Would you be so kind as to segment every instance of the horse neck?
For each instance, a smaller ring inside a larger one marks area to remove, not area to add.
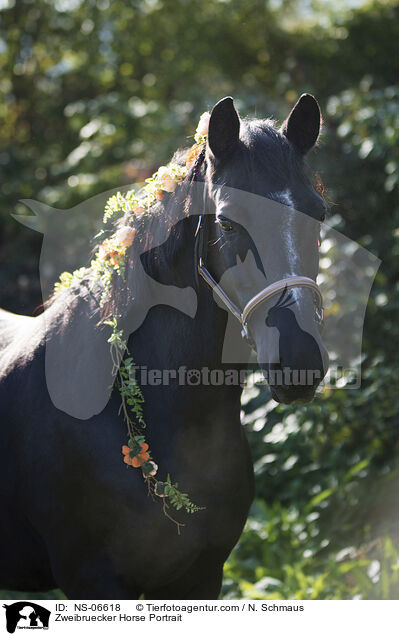
[[[226,402],[238,412],[240,401],[241,389],[239,385],[231,386],[220,385],[216,386],[206,383],[212,371],[220,370],[225,372],[226,366],[221,363],[224,337],[227,323],[227,312],[218,308],[214,301],[212,293],[195,273],[194,250],[196,217],[191,217],[184,222],[184,226],[179,236],[180,248],[175,251],[174,260],[167,270],[153,272],[154,276],[169,285],[196,291],[197,308],[194,317],[165,304],[152,307],[142,325],[130,337],[128,343],[129,351],[139,369],[146,367],[143,375],[149,380],[148,371],[161,372],[163,382],[168,372],[176,373],[176,380],[170,376],[170,383],[163,387],[143,386],[141,371],[136,374],[146,398],[150,402],[153,389],[161,402],[176,410],[176,404],[184,410],[190,411],[190,418],[195,410],[203,416],[207,411],[215,413],[226,407]],[[186,384],[187,374],[191,369],[201,373],[201,384],[194,387]]]
[[[198,448],[206,446],[221,454],[227,445],[240,438],[241,432],[239,419],[241,390],[240,386],[213,385],[212,371],[224,371],[220,361],[227,313],[214,306],[212,295],[201,292],[199,296],[198,310],[194,320],[166,306],[154,308],[138,332],[130,336],[128,344],[129,350],[138,368],[136,375],[145,399],[144,414],[147,425],[146,434],[155,457],[172,456],[186,457],[193,461],[198,455]],[[151,383],[150,376],[151,371],[158,373],[157,384]],[[200,377],[200,383],[192,386],[193,373]]]
[[[140,359],[148,368],[161,369],[176,369],[183,364],[192,369],[200,369],[206,366],[212,369],[221,368],[222,349],[226,323],[226,312],[219,310],[214,302],[211,294],[205,289],[201,289],[197,295],[198,306],[194,319],[174,308],[163,305],[153,307],[148,314],[143,324],[138,331],[130,336],[128,343],[129,351],[136,362]]]

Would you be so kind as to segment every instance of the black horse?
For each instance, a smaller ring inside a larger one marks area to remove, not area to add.
[[[108,390],[108,375],[99,363],[90,366],[90,381],[86,389],[86,350],[92,348],[98,354],[107,340],[87,337],[86,328],[99,335],[102,331],[97,297],[83,282],[76,288],[59,294],[41,316],[33,318],[0,312],[0,411],[1,415],[0,474],[0,586],[17,590],[42,591],[59,586],[69,598],[132,599],[144,594],[146,598],[216,598],[220,592],[223,564],[241,534],[254,493],[253,467],[240,416],[240,384],[181,384],[174,382],[142,387],[145,399],[146,434],[161,474],[169,473],[203,510],[194,514],[176,513],[185,526],[180,536],[174,524],[162,514],[162,507],[150,498],[140,472],[123,465],[120,448],[127,438],[117,389],[112,392],[109,401],[87,420],[72,416],[57,408],[50,396],[45,373],[45,348],[56,343],[61,353],[53,372],[74,376],[88,393],[92,384]],[[151,279],[180,288],[192,287],[197,293],[197,310],[193,318],[166,304],[156,304],[128,341],[136,363],[149,369],[221,369],[221,355],[228,314],[216,304],[208,286],[198,277],[196,260],[198,215],[207,207],[205,246],[208,270],[219,281],[227,269],[256,249],[241,224],[234,221],[234,198],[224,195],[222,186],[270,199],[307,214],[314,222],[324,218],[325,206],[306,173],[304,156],[316,143],[320,125],[320,109],[312,95],[302,95],[280,130],[269,120],[240,121],[231,98],[222,99],[212,110],[205,152],[201,153],[183,183],[187,198],[174,194],[158,204],[164,222],[171,206],[198,206],[172,229],[167,243],[147,250],[140,259]],[[316,278],[318,265],[318,235],[313,230],[304,236],[292,220],[267,238],[270,268],[262,266],[263,259],[255,253],[256,269],[271,282],[293,274]],[[316,324],[311,290],[297,289],[295,304],[320,350],[307,351],[297,332],[288,334],[283,365],[319,370],[318,379],[309,387],[273,386],[273,396],[284,403],[312,399],[328,363]],[[265,319],[270,303],[258,306],[249,323],[250,336],[262,367],[269,338]],[[227,291],[240,308],[257,291],[250,280],[237,278]],[[125,297],[121,314],[127,321],[140,291],[130,286],[129,270],[126,284],[136,298]],[[153,219],[138,221],[137,235],[146,243],[149,231],[161,217],[155,214]],[[193,183],[207,183],[203,201],[189,195]],[[72,342],[81,355],[71,359],[62,344]]]

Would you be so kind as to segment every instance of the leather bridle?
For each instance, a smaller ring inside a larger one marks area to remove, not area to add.
[[[241,335],[252,347],[254,343],[248,331],[248,323],[252,314],[259,305],[280,294],[287,290],[294,288],[305,288],[314,291],[315,309],[315,319],[320,325],[323,321],[323,300],[321,292],[318,285],[313,279],[303,276],[289,276],[273,282],[251,298],[246,304],[242,311],[234,304],[226,293],[214,279],[206,267],[207,243],[207,235],[205,224],[206,185],[204,191],[204,213],[200,216],[195,235],[196,239],[195,244],[195,260],[198,273],[231,313],[238,319],[241,324]]]

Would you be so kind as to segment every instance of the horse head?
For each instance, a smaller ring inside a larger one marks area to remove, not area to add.
[[[305,156],[316,143],[319,134],[321,118],[318,104],[312,96],[303,94],[280,129],[270,120],[241,121],[230,96],[214,105],[210,118],[205,161],[206,206],[215,223],[208,223],[207,266],[215,279],[223,284],[213,286],[216,291],[221,287],[241,321],[248,314],[244,331],[256,352],[259,364],[268,378],[271,371],[286,370],[281,380],[271,386],[273,399],[286,403],[311,400],[328,367],[328,355],[322,340],[319,325],[321,309],[314,304],[321,296],[317,286],[319,229],[326,212],[324,201],[314,188],[304,160]],[[289,309],[283,299],[272,309],[273,304],[285,285],[289,285]],[[305,372],[306,382],[291,382],[287,370]],[[296,328],[285,328],[288,315],[294,316]],[[231,273],[226,287],[226,273]]]

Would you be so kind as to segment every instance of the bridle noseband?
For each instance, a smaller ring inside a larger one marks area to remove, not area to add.
[[[206,267],[206,234],[204,226],[205,213],[199,217],[199,221],[195,235],[196,239],[195,244],[195,256],[197,268],[197,272],[233,315],[238,319],[241,324],[241,335],[253,348],[254,344],[248,330],[248,323],[252,314],[258,306],[271,298],[284,292],[284,290],[295,288],[306,288],[314,291],[315,301],[315,316],[316,320],[320,325],[323,321],[323,300],[321,292],[317,284],[313,279],[303,276],[291,276],[275,281],[253,296],[246,304],[242,311],[234,304],[226,293],[214,279]],[[205,208],[206,187],[204,188],[204,212]]]

